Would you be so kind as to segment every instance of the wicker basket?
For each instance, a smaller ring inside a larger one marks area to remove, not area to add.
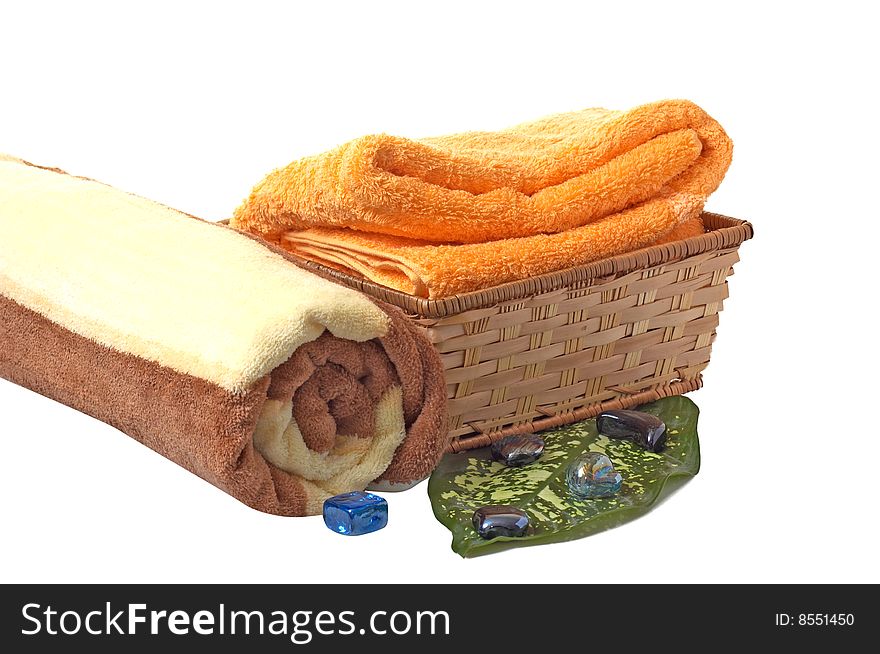
[[[610,408],[625,408],[700,388],[724,300],[729,295],[726,280],[738,259],[737,246],[754,235],[750,223],[711,213],[702,214],[708,233],[682,241],[656,246],[579,267],[436,301],[416,297],[304,260],[303,267],[405,310],[427,333],[441,355],[446,373],[453,452],[485,446],[507,434],[537,431],[590,417]]]

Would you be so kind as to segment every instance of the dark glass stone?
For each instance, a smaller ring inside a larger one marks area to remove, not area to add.
[[[601,413],[596,420],[597,429],[599,433],[610,438],[629,439],[637,443],[649,451],[658,452],[662,449],[666,441],[666,425],[657,417],[647,413],[630,410],[612,410]]]
[[[510,467],[520,467],[532,463],[542,455],[545,445],[544,440],[538,436],[531,434],[507,436],[494,443],[491,448],[492,458]]]
[[[492,505],[482,507],[474,512],[473,517],[474,528],[481,537],[488,540],[501,536],[516,537],[524,536],[528,532],[529,522],[527,514],[523,511],[515,507],[507,505]]]

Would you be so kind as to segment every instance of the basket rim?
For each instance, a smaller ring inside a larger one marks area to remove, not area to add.
[[[293,255],[291,259],[298,265],[319,275],[360,291],[374,298],[396,306],[411,314],[426,318],[441,318],[471,310],[489,307],[504,301],[520,299],[555,290],[576,282],[630,272],[634,270],[682,260],[691,256],[719,249],[739,246],[743,242],[753,237],[754,231],[750,222],[711,212],[703,212],[702,217],[708,230],[703,234],[679,241],[652,246],[590,263],[496,286],[443,298],[430,299],[409,294],[328,267]]]

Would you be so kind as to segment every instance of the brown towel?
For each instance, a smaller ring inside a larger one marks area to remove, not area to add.
[[[448,444],[445,387],[439,357],[426,339],[399,311],[310,274],[255,239],[94,182],[0,156],[0,376],[87,413],[114,426],[256,509],[286,516],[319,513],[324,499],[333,494],[363,488],[375,478],[401,484],[428,476]]]

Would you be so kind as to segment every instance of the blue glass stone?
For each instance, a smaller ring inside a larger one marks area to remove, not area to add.
[[[324,501],[323,509],[323,517],[326,527],[338,533],[350,536],[362,535],[376,531],[385,527],[388,520],[388,510],[387,501],[380,496],[365,492],[351,492],[332,497]]]
[[[617,493],[621,487],[622,481],[621,475],[614,470],[612,462],[606,455],[592,452],[581,457],[571,464],[566,473],[566,480],[570,490],[576,496],[582,499],[588,499],[608,497]]]

